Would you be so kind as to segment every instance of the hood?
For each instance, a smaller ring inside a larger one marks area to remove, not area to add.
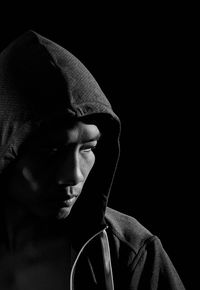
[[[69,117],[84,119],[91,121],[99,127],[103,137],[98,150],[95,165],[85,184],[81,195],[74,206],[70,215],[70,219],[80,228],[82,223],[91,231],[104,222],[104,216],[107,203],[119,156],[119,145],[120,123],[119,119],[113,111],[110,103],[102,91],[95,79],[82,63],[71,53],[57,44],[33,31],[28,31],[18,38],[6,48],[3,51],[0,55],[0,178],[6,172],[20,155],[20,149],[26,140],[42,126],[55,120],[61,120],[66,123]]]

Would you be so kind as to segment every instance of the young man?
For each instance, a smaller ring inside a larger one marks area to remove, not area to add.
[[[80,61],[64,48],[32,31],[28,31],[11,44],[1,53],[0,60],[0,183],[1,197],[0,230],[1,234],[0,247],[0,289],[5,290],[19,289],[23,290],[106,289],[104,290],[171,289],[182,290],[184,287],[175,269],[157,237],[152,234],[134,218],[107,207],[108,200],[119,156],[120,122],[109,102],[92,76]]]

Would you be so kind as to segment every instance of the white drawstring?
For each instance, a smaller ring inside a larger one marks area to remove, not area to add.
[[[73,279],[75,267],[80,256],[84,249],[92,239],[101,234],[102,234],[100,238],[103,251],[102,250],[103,254],[104,261],[106,280],[106,285],[108,288],[104,290],[114,290],[114,286],[112,269],[110,253],[109,243],[106,231],[105,229],[100,231],[94,235],[83,245],[78,254],[74,262],[71,270],[70,279],[70,290],[73,290]]]
[[[105,230],[103,230],[101,240],[103,251],[104,260],[105,274],[105,279],[106,285],[108,288],[108,290],[114,290],[114,285],[112,269],[111,260],[110,251],[109,242],[107,234]]]

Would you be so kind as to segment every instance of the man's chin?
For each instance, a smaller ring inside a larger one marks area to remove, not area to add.
[[[60,209],[57,215],[57,218],[60,219],[64,219],[68,217],[70,213],[71,209],[72,208],[66,207],[64,207]]]
[[[34,215],[43,218],[52,218],[50,217],[57,219],[63,219],[67,218],[71,211],[71,209],[72,207],[67,206],[63,206],[63,203],[62,205],[46,206],[40,206],[36,207],[31,210]]]

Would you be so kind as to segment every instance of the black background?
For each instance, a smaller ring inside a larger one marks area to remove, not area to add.
[[[195,241],[191,211],[195,211],[193,201],[197,192],[195,185],[196,175],[194,166],[195,162],[194,145],[192,135],[193,125],[191,121],[193,117],[191,94],[191,90],[188,80],[187,38],[188,30],[187,14],[183,13],[181,7],[169,6],[150,6],[143,4],[139,7],[126,5],[122,6],[116,4],[111,7],[101,5],[79,6],[60,5],[53,3],[51,7],[36,7],[31,3],[24,7],[12,7],[1,11],[1,23],[0,50],[25,31],[31,29],[56,42],[70,51],[81,60],[92,73],[111,102],[116,113],[120,116],[122,124],[121,147],[121,158],[110,198],[109,205],[135,217],[152,232],[160,237],[163,244],[186,286],[190,287],[193,283],[193,273],[191,256],[194,249]]]

